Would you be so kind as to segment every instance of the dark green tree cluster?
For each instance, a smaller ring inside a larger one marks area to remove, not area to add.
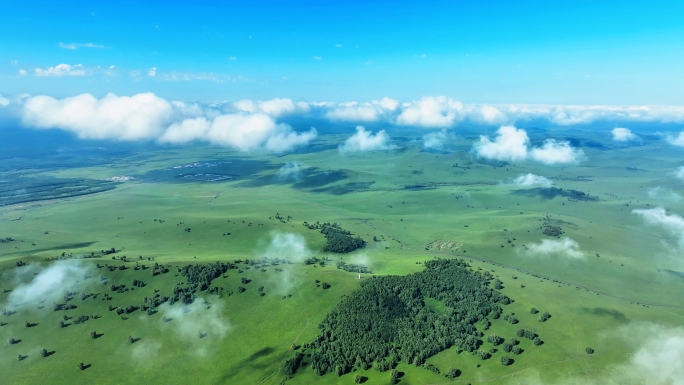
[[[342,228],[338,223],[325,223],[321,224],[318,222],[311,224],[304,222],[304,226],[310,229],[320,230],[321,233],[325,236],[327,241],[323,249],[325,252],[344,253],[348,253],[360,248],[365,247],[366,243],[361,237],[353,237],[351,232]]]
[[[488,272],[473,272],[463,260],[436,259],[425,263],[424,271],[405,276],[374,277],[361,283],[360,289],[343,299],[332,312],[328,314],[319,326],[320,336],[304,347],[312,350],[311,366],[318,376],[328,372],[347,372],[356,367],[368,367],[374,361],[378,367],[384,362],[393,362],[397,360],[422,366],[427,358],[452,346],[470,352],[476,351],[481,344],[482,333],[476,329],[475,324],[487,318],[498,318],[502,312],[500,304],[509,304],[511,299],[489,287],[491,276]],[[438,314],[425,305],[425,297],[443,302],[446,310],[443,314]]]
[[[204,291],[208,289],[212,281],[231,269],[235,269],[236,268],[235,264],[231,263],[216,262],[211,264],[191,264],[183,266],[180,270],[180,272],[188,281],[188,285],[194,289]]]
[[[372,273],[365,265],[361,264],[348,264],[342,261],[340,261],[335,264],[338,269],[342,269],[348,272],[361,273],[368,273],[368,274]]]

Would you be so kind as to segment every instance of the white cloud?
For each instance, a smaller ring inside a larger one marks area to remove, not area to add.
[[[44,77],[53,76],[57,77],[66,76],[85,76],[86,72],[81,64],[74,65],[64,64],[60,64],[53,67],[49,67],[45,69],[37,68],[34,70],[36,76]]]
[[[233,103],[234,108],[240,111],[252,113],[262,112],[273,117],[277,117],[299,113],[307,113],[310,109],[309,103],[303,102],[295,102],[288,98],[276,98],[271,100],[261,101],[241,100]]]
[[[667,231],[672,236],[677,239],[678,246],[682,249],[684,249],[684,218],[675,214],[668,215],[666,211],[662,206],[657,208],[647,209],[636,209],[631,212],[640,216],[645,220],[647,224],[661,228]]]
[[[88,48],[95,48],[100,49],[105,48],[104,45],[89,43],[71,43],[67,44],[60,42],[59,45],[60,48],[71,50],[75,50],[81,47]]]
[[[293,233],[271,233],[271,241],[264,251],[259,253],[261,257],[272,259],[280,258],[289,260],[293,262],[302,262],[310,257],[314,254],[307,246],[306,241],[303,236]]]
[[[217,299],[210,303],[201,298],[197,298],[189,305],[178,304],[170,305],[166,302],[159,307],[160,314],[170,320],[167,322],[160,322],[162,328],[171,328],[181,340],[194,346],[196,355],[205,356],[209,349],[209,345],[225,338],[232,328],[230,324],[223,315],[223,308],[222,301]],[[200,333],[207,336],[200,339]]]
[[[316,60],[322,60],[322,57],[320,56],[314,56],[313,59]]]
[[[644,381],[644,383],[655,384],[684,385],[684,329],[680,328],[670,328],[659,325],[651,325],[644,330],[639,330],[637,334],[631,334],[630,339],[635,335],[642,336],[645,341],[640,347],[631,359],[631,363],[636,372]]]
[[[444,143],[448,138],[448,134],[446,130],[440,130],[442,131],[433,132],[426,134],[422,137],[423,143],[423,147],[426,149],[443,149]]]
[[[152,67],[148,72],[148,76],[153,77],[157,76],[156,75],[157,70],[156,67]]]
[[[22,119],[24,125],[40,128],[50,128],[55,127],[74,132],[81,138],[100,139],[115,139],[132,140],[154,138],[161,134],[164,124],[168,123],[174,114],[174,109],[169,102],[151,93],[144,93],[129,97],[110,94],[99,100],[89,94],[84,94],[59,100],[48,96],[37,96],[27,99],[23,106]]]
[[[338,48],[342,48],[342,45],[340,44],[335,44],[335,47]]]
[[[9,105],[9,100],[6,98],[1,94],[0,95],[0,107],[7,107],[5,106]]]
[[[518,161],[525,160],[528,155],[527,147],[529,142],[529,138],[525,130],[516,128],[512,126],[503,126],[498,129],[496,138],[492,140],[485,136],[480,136],[479,142],[476,142],[473,147],[475,151],[479,156],[491,159],[506,161]]]
[[[299,181],[301,177],[301,172],[305,167],[302,163],[296,162],[287,162],[280,168],[276,174],[276,179],[283,180],[292,179],[296,181]]]
[[[308,143],[318,135],[314,128],[307,132],[297,133],[288,125],[276,123],[271,116],[261,112],[253,113],[235,113],[223,114],[211,109],[204,110],[195,105],[189,105],[179,102],[170,102],[151,93],[145,93],[129,97],[110,94],[99,100],[89,94],[85,94],[60,100],[47,96],[38,96],[30,98],[23,104],[22,119],[24,125],[39,128],[58,128],[73,132],[82,138],[101,139],[134,140],[148,139],[171,143],[183,143],[198,140],[236,148],[243,151],[260,150],[283,152]],[[265,103],[260,110],[267,110],[275,114],[283,112],[279,105]]]
[[[547,139],[543,144],[541,148],[533,148],[530,152],[530,157],[534,160],[550,165],[561,164],[577,163],[584,158],[584,151],[572,148],[568,142],[562,142],[551,139]]]
[[[578,243],[570,238],[565,237],[559,240],[545,239],[538,243],[528,244],[523,252],[523,253],[527,255],[540,257],[557,256],[577,260],[585,258],[584,254],[580,251]]]
[[[616,127],[611,131],[613,140],[615,141],[619,141],[623,142],[630,141],[637,139],[637,136],[629,129],[628,128]]]
[[[553,183],[550,179],[537,175],[530,173],[521,175],[505,184],[512,184],[518,186],[525,187],[529,187],[538,186],[547,188],[552,187]]]
[[[356,129],[357,133],[350,137],[339,147],[339,151],[344,154],[350,152],[360,152],[380,150],[389,150],[397,147],[389,144],[390,139],[384,130],[379,131],[374,136],[370,131],[366,131],[363,126],[357,126]]]
[[[18,73],[19,73],[20,76],[25,76],[27,75],[27,71],[24,69],[19,69]]]
[[[403,109],[395,121],[399,125],[431,127],[449,127],[453,125],[457,116],[457,112],[463,109],[463,104],[459,102],[454,101],[443,96],[437,97],[423,97],[420,101],[404,104]]]
[[[486,136],[481,136],[478,142],[474,143],[473,148],[477,155],[486,158],[504,161],[520,161],[529,159],[550,165],[559,164],[576,163],[585,158],[582,150],[575,149],[567,142],[563,142],[552,139],[547,139],[541,147],[535,148],[528,150],[529,138],[525,130],[516,128],[512,126],[501,126],[497,132],[497,136],[493,141]]]
[[[45,268],[30,265],[18,268],[15,272],[15,279],[19,281],[18,285],[10,294],[8,298],[9,302],[17,304],[29,303],[41,301],[55,301],[64,295],[65,291],[75,291],[77,288],[87,286],[85,276],[90,270],[90,268],[75,261],[58,261]]]
[[[684,147],[684,130],[677,135],[678,136],[674,136],[668,135],[666,138],[667,142],[673,145],[681,147]]]
[[[677,179],[684,180],[684,166],[680,166],[674,173],[674,175]]]
[[[675,192],[659,186],[649,189],[648,196],[653,199],[665,200],[666,201],[677,202],[681,200],[682,196]]]
[[[258,113],[256,114],[226,114],[217,116],[212,120],[202,117],[187,119],[179,123],[173,123],[159,139],[162,142],[183,143],[195,140],[201,140],[220,145],[234,147],[242,151],[248,151],[262,149],[275,152],[283,152],[308,143],[316,137],[317,133],[315,129],[301,133],[294,132],[288,125],[278,124],[268,115]]]
[[[391,120],[391,113],[395,111],[399,105],[399,101],[386,97],[369,103],[350,102],[337,104],[336,106],[325,106],[329,110],[325,113],[325,117],[331,120],[337,120],[357,122],[374,122],[382,119]]]

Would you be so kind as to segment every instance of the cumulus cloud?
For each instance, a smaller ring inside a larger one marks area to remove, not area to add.
[[[38,128],[58,128],[73,132],[82,138],[101,139],[134,140],[148,139],[168,143],[184,143],[197,140],[219,145],[233,147],[243,151],[262,150],[277,152],[284,152],[308,143],[318,135],[315,129],[300,133],[293,131],[290,126],[276,123],[272,117],[261,112],[224,114],[179,102],[170,102],[151,93],[145,93],[128,97],[109,94],[100,100],[89,94],[84,94],[59,100],[48,96],[31,97],[25,101],[22,110],[22,120],[24,125]],[[276,107],[267,105],[260,110],[279,111]]]
[[[546,239],[539,243],[527,244],[524,254],[532,256],[541,257],[557,256],[573,260],[578,260],[586,258],[580,250],[577,242],[567,237],[558,240]]]
[[[75,291],[87,285],[86,276],[91,269],[87,266],[82,264],[77,261],[58,261],[44,268],[34,265],[17,268],[15,272],[15,279],[18,284],[8,297],[10,303],[19,304],[37,302],[44,300],[49,301],[55,300],[64,295],[66,291]]]
[[[663,207],[648,209],[636,209],[631,212],[642,217],[647,224],[661,228],[668,232],[672,237],[676,238],[679,248],[684,249],[684,218],[675,214],[668,215],[666,211]]]
[[[558,164],[573,164],[577,163],[584,158],[584,152],[580,149],[575,149],[567,142],[563,142],[551,139],[547,139],[540,148],[533,148],[530,152],[531,159],[538,161],[542,163],[551,165]]]
[[[616,127],[611,131],[613,140],[622,142],[631,141],[637,139],[637,136],[629,129],[628,128]]]
[[[183,143],[196,140],[201,140],[220,145],[234,147],[242,151],[248,151],[260,149],[276,152],[284,152],[308,143],[318,135],[314,128],[307,132],[299,133],[293,131],[290,126],[283,124],[278,124],[268,115],[258,113],[256,114],[226,114],[217,116],[212,120],[202,117],[183,120],[182,122],[172,124],[159,138],[160,142],[177,143]]]
[[[498,129],[496,138],[492,140],[488,137],[483,135],[473,146],[473,149],[478,156],[490,159],[505,161],[520,161],[528,159],[551,165],[560,164],[576,163],[584,158],[584,154],[582,150],[575,149],[567,142],[548,139],[539,147],[528,149],[529,143],[529,137],[525,130],[516,128],[512,126],[502,126]]]
[[[677,202],[681,200],[682,196],[675,192],[659,186],[649,189],[648,196],[653,199],[664,200],[666,201]]]
[[[9,105],[10,101],[1,94],[0,95],[0,107],[5,107]]]
[[[156,67],[152,67],[148,72],[148,76],[153,77],[157,76],[156,75],[157,70]]]
[[[454,101],[443,96],[437,97],[423,97],[421,100],[404,104],[401,114],[397,117],[396,122],[399,125],[429,127],[449,127],[453,125],[457,117],[457,113],[464,108],[461,102]]]
[[[356,134],[350,137],[338,148],[341,153],[358,152],[362,152],[380,150],[388,150],[396,148],[396,146],[389,144],[390,139],[384,130],[379,131],[374,136],[370,131],[366,131],[363,126],[356,126]]]
[[[51,77],[74,76],[84,76],[87,74],[84,68],[81,64],[72,65],[66,64],[60,64],[53,67],[48,67],[44,69],[38,68],[34,70],[36,76],[45,77]]]
[[[448,134],[446,130],[442,130],[436,132],[428,133],[422,137],[423,143],[423,147],[426,149],[443,149],[444,143],[448,138]]]
[[[531,187],[538,186],[547,188],[552,187],[553,183],[550,179],[537,175],[530,173],[526,174],[523,174],[505,184],[510,184],[523,187]]]
[[[525,160],[528,155],[528,150],[529,138],[525,130],[516,128],[512,126],[501,126],[497,132],[497,136],[494,140],[490,140],[487,136],[480,136],[479,141],[474,144],[474,150],[479,156],[491,159],[506,161],[518,161]]]
[[[163,323],[163,318],[159,321],[162,328],[168,328],[173,330],[179,338],[195,347],[195,353],[201,356],[205,356],[209,349],[210,344],[221,340],[226,337],[232,328],[230,324],[223,314],[223,305],[221,301],[217,300],[210,303],[202,298],[197,298],[192,303],[187,305],[178,303],[170,306],[168,302],[161,305],[158,309],[162,316],[169,320]],[[206,337],[200,338],[200,333]]]
[[[666,138],[667,142],[673,145],[681,147],[684,147],[684,130],[677,135],[675,136],[670,135],[666,136]]]
[[[89,94],[84,94],[59,100],[48,96],[37,96],[27,99],[23,107],[22,120],[25,125],[40,128],[50,128],[55,127],[74,132],[81,138],[100,139],[114,139],[133,140],[157,137],[163,130],[163,125],[169,122],[174,114],[172,104],[150,92],[129,97],[109,94],[100,100]]]

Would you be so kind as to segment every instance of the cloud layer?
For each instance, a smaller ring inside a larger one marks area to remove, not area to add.
[[[25,126],[40,128],[57,128],[73,132],[81,138],[96,139],[139,140],[143,139],[156,140],[166,143],[184,143],[194,141],[203,141],[219,145],[231,147],[244,151],[259,150],[282,152],[307,144],[318,135],[315,129],[301,133],[296,132],[288,125],[276,123],[272,117],[263,111],[280,115],[290,108],[288,102],[280,100],[267,103],[258,103],[249,107],[242,104],[243,108],[251,108],[250,112],[242,110],[236,112],[220,114],[220,112],[178,102],[170,102],[151,93],[145,93],[132,96],[118,96],[110,93],[100,100],[89,94],[84,94],[59,100],[48,96],[38,96],[29,98],[24,102],[22,110],[22,120]]]
[[[563,164],[573,164],[577,163],[584,158],[584,154],[582,150],[575,149],[567,142],[548,139],[543,143],[541,147],[529,148],[530,141],[526,131],[512,126],[501,126],[497,131],[497,135],[493,140],[488,137],[483,135],[473,146],[474,151],[478,156],[490,159],[515,162],[515,161],[534,160],[548,165]]]

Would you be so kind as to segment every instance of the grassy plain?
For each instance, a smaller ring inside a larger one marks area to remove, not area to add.
[[[130,285],[131,279],[142,279],[148,286],[114,295],[112,301],[74,299],[77,309],[54,312],[49,301],[43,308],[20,306],[11,316],[1,316],[0,338],[21,338],[20,343],[0,347],[0,371],[7,383],[18,384],[104,383],[242,383],[279,384],[283,379],[278,366],[291,355],[291,345],[311,341],[317,334],[317,325],[339,300],[359,286],[357,275],[334,268],[337,260],[366,262],[374,274],[409,274],[422,268],[417,262],[436,257],[462,257],[477,268],[490,270],[504,282],[503,292],[516,301],[503,309],[505,314],[515,313],[521,323],[515,326],[496,319],[490,331],[512,338],[517,327],[533,327],[545,342],[541,347],[521,338],[524,351],[508,368],[499,364],[499,352],[487,361],[449,349],[427,360],[445,372],[451,366],[463,371],[456,383],[525,383],[535,379],[549,384],[569,378],[587,379],[610,375],[611,370],[628,361],[635,348],[625,336],[629,326],[650,322],[676,326],[684,320],[682,265],[669,255],[667,244],[677,241],[655,227],[648,227],[631,210],[664,206],[676,214],[684,211],[682,204],[670,195],[649,193],[654,188],[681,190],[672,173],[678,165],[678,152],[647,140],[639,145],[615,147],[603,138],[588,132],[568,133],[594,144],[583,147],[588,159],[576,166],[553,167],[530,163],[498,165],[478,162],[468,151],[473,138],[457,138],[443,152],[425,152],[413,140],[401,140],[399,150],[341,156],[331,145],[343,138],[328,134],[320,139],[320,151],[304,151],[277,157],[264,154],[244,155],[220,148],[178,147],[115,159],[104,165],[35,170],[29,177],[102,179],[125,175],[135,177],[110,191],[71,198],[30,202],[0,208],[0,236],[17,239],[0,245],[1,287],[15,289],[15,262],[43,263],[43,258],[73,253],[77,257],[113,247],[135,262],[112,261],[111,256],[82,260],[82,264],[170,264],[170,273],[152,277],[148,270],[96,271],[92,275],[108,277],[110,283]],[[241,275],[232,270],[211,283],[236,292],[225,298],[206,296],[228,328],[224,335],[188,336],[172,322],[161,322],[162,312],[149,316],[138,310],[124,320],[106,307],[139,304],[143,296],[168,293],[182,280],[175,268],[187,264],[261,257],[275,233],[295,233],[305,237],[308,247],[320,256],[325,240],[321,234],[302,225],[303,221],[337,222],[369,242],[364,250],[345,255],[330,255],[332,262],[324,267],[299,263],[284,266],[285,272],[246,270]],[[581,246],[585,259],[528,255],[524,246],[552,238],[541,233],[541,219],[547,215]],[[526,172],[552,178],[557,187],[582,191],[597,199],[588,201],[569,199],[559,190],[513,186],[499,183]],[[401,362],[402,384],[446,383],[452,381],[421,368]],[[305,366],[287,384],[353,383],[355,374],[317,376]],[[101,318],[60,329],[57,324],[63,315],[98,314]],[[233,175],[232,181],[201,182],[178,175],[201,174]],[[365,371],[369,384],[388,383],[389,373]],[[532,307],[551,313],[553,318],[542,324],[528,311]],[[202,167],[172,168],[196,162],[231,162]],[[252,279],[244,293],[236,293],[242,276]],[[84,292],[106,292],[95,280]],[[332,284],[328,291],[315,286],[315,279]],[[44,358],[37,354],[42,347],[56,353]],[[278,213],[293,218],[283,223],[272,218]],[[6,307],[10,292],[0,294],[0,304]],[[80,361],[93,366],[81,372],[75,367]],[[93,329],[104,335],[94,340],[88,336]],[[586,355],[585,347],[594,347],[596,354]],[[259,296],[258,286],[264,286],[265,297]],[[24,321],[39,323],[26,329]],[[141,339],[129,344],[128,335]],[[17,354],[29,355],[18,362]]]

